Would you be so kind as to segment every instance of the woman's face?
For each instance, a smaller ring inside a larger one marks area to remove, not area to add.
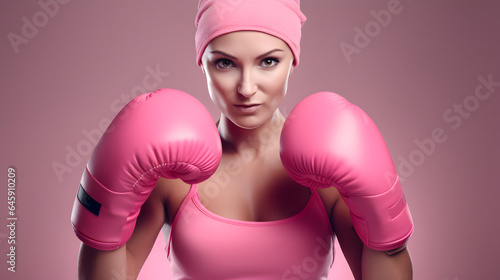
[[[286,93],[289,74],[292,72],[293,55],[287,44],[279,38],[261,32],[251,31],[239,31],[222,35],[212,40],[205,50],[202,59],[202,70],[206,75],[208,88],[211,98],[225,116],[239,127],[251,129],[259,126],[271,118],[278,108]]]

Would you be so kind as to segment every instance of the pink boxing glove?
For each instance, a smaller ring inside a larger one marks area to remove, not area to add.
[[[118,248],[128,241],[134,229],[141,207],[155,186],[159,177],[172,178],[179,178],[188,183],[198,183],[210,177],[218,167],[222,153],[221,143],[217,128],[210,114],[200,102],[186,93],[171,89],[162,89],[155,92],[138,96],[125,106],[114,119],[96,146],[88,162],[82,177],[79,189],[74,204],[71,219],[74,230],[79,239],[87,245],[100,250],[110,250]]]
[[[353,225],[358,235],[367,247],[381,251],[389,251],[403,246],[413,231],[413,223],[394,164],[384,141],[376,126],[366,113],[337,94],[329,92],[319,92],[304,99],[292,111],[286,120],[282,132],[280,153],[282,162],[290,177],[302,185],[313,188],[336,187],[349,208]]]

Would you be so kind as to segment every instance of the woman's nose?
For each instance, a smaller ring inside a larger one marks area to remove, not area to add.
[[[242,76],[238,86],[238,93],[242,95],[247,98],[252,96],[253,95],[257,92],[257,86],[252,75],[251,71],[247,70],[243,71],[242,72]]]

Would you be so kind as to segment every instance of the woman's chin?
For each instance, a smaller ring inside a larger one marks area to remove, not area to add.
[[[255,129],[261,126],[263,124],[261,123],[243,123],[245,124],[239,123],[235,123],[237,126],[243,129],[252,130],[250,129]]]
[[[276,124],[281,124],[281,120],[282,116],[278,109],[274,114],[270,115],[259,114],[243,116],[239,115],[232,115],[227,118],[233,123],[233,124],[242,129],[247,129],[249,130],[258,128],[265,124],[267,125],[276,126]]]
[[[252,130],[250,129],[255,129],[261,126],[264,122],[254,117],[246,117],[242,118],[234,118],[230,120],[234,123],[232,124],[234,124],[240,128],[245,129]]]

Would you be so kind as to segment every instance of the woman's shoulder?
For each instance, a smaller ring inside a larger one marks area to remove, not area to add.
[[[151,195],[154,200],[160,201],[163,206],[166,216],[166,223],[171,223],[173,220],[181,203],[188,193],[191,185],[188,184],[179,179],[168,179],[160,177]]]
[[[327,188],[315,189],[322,200],[329,218],[330,218],[331,221],[333,209],[339,200],[340,199],[341,199],[340,195],[338,191],[335,187],[330,187],[328,188]]]

